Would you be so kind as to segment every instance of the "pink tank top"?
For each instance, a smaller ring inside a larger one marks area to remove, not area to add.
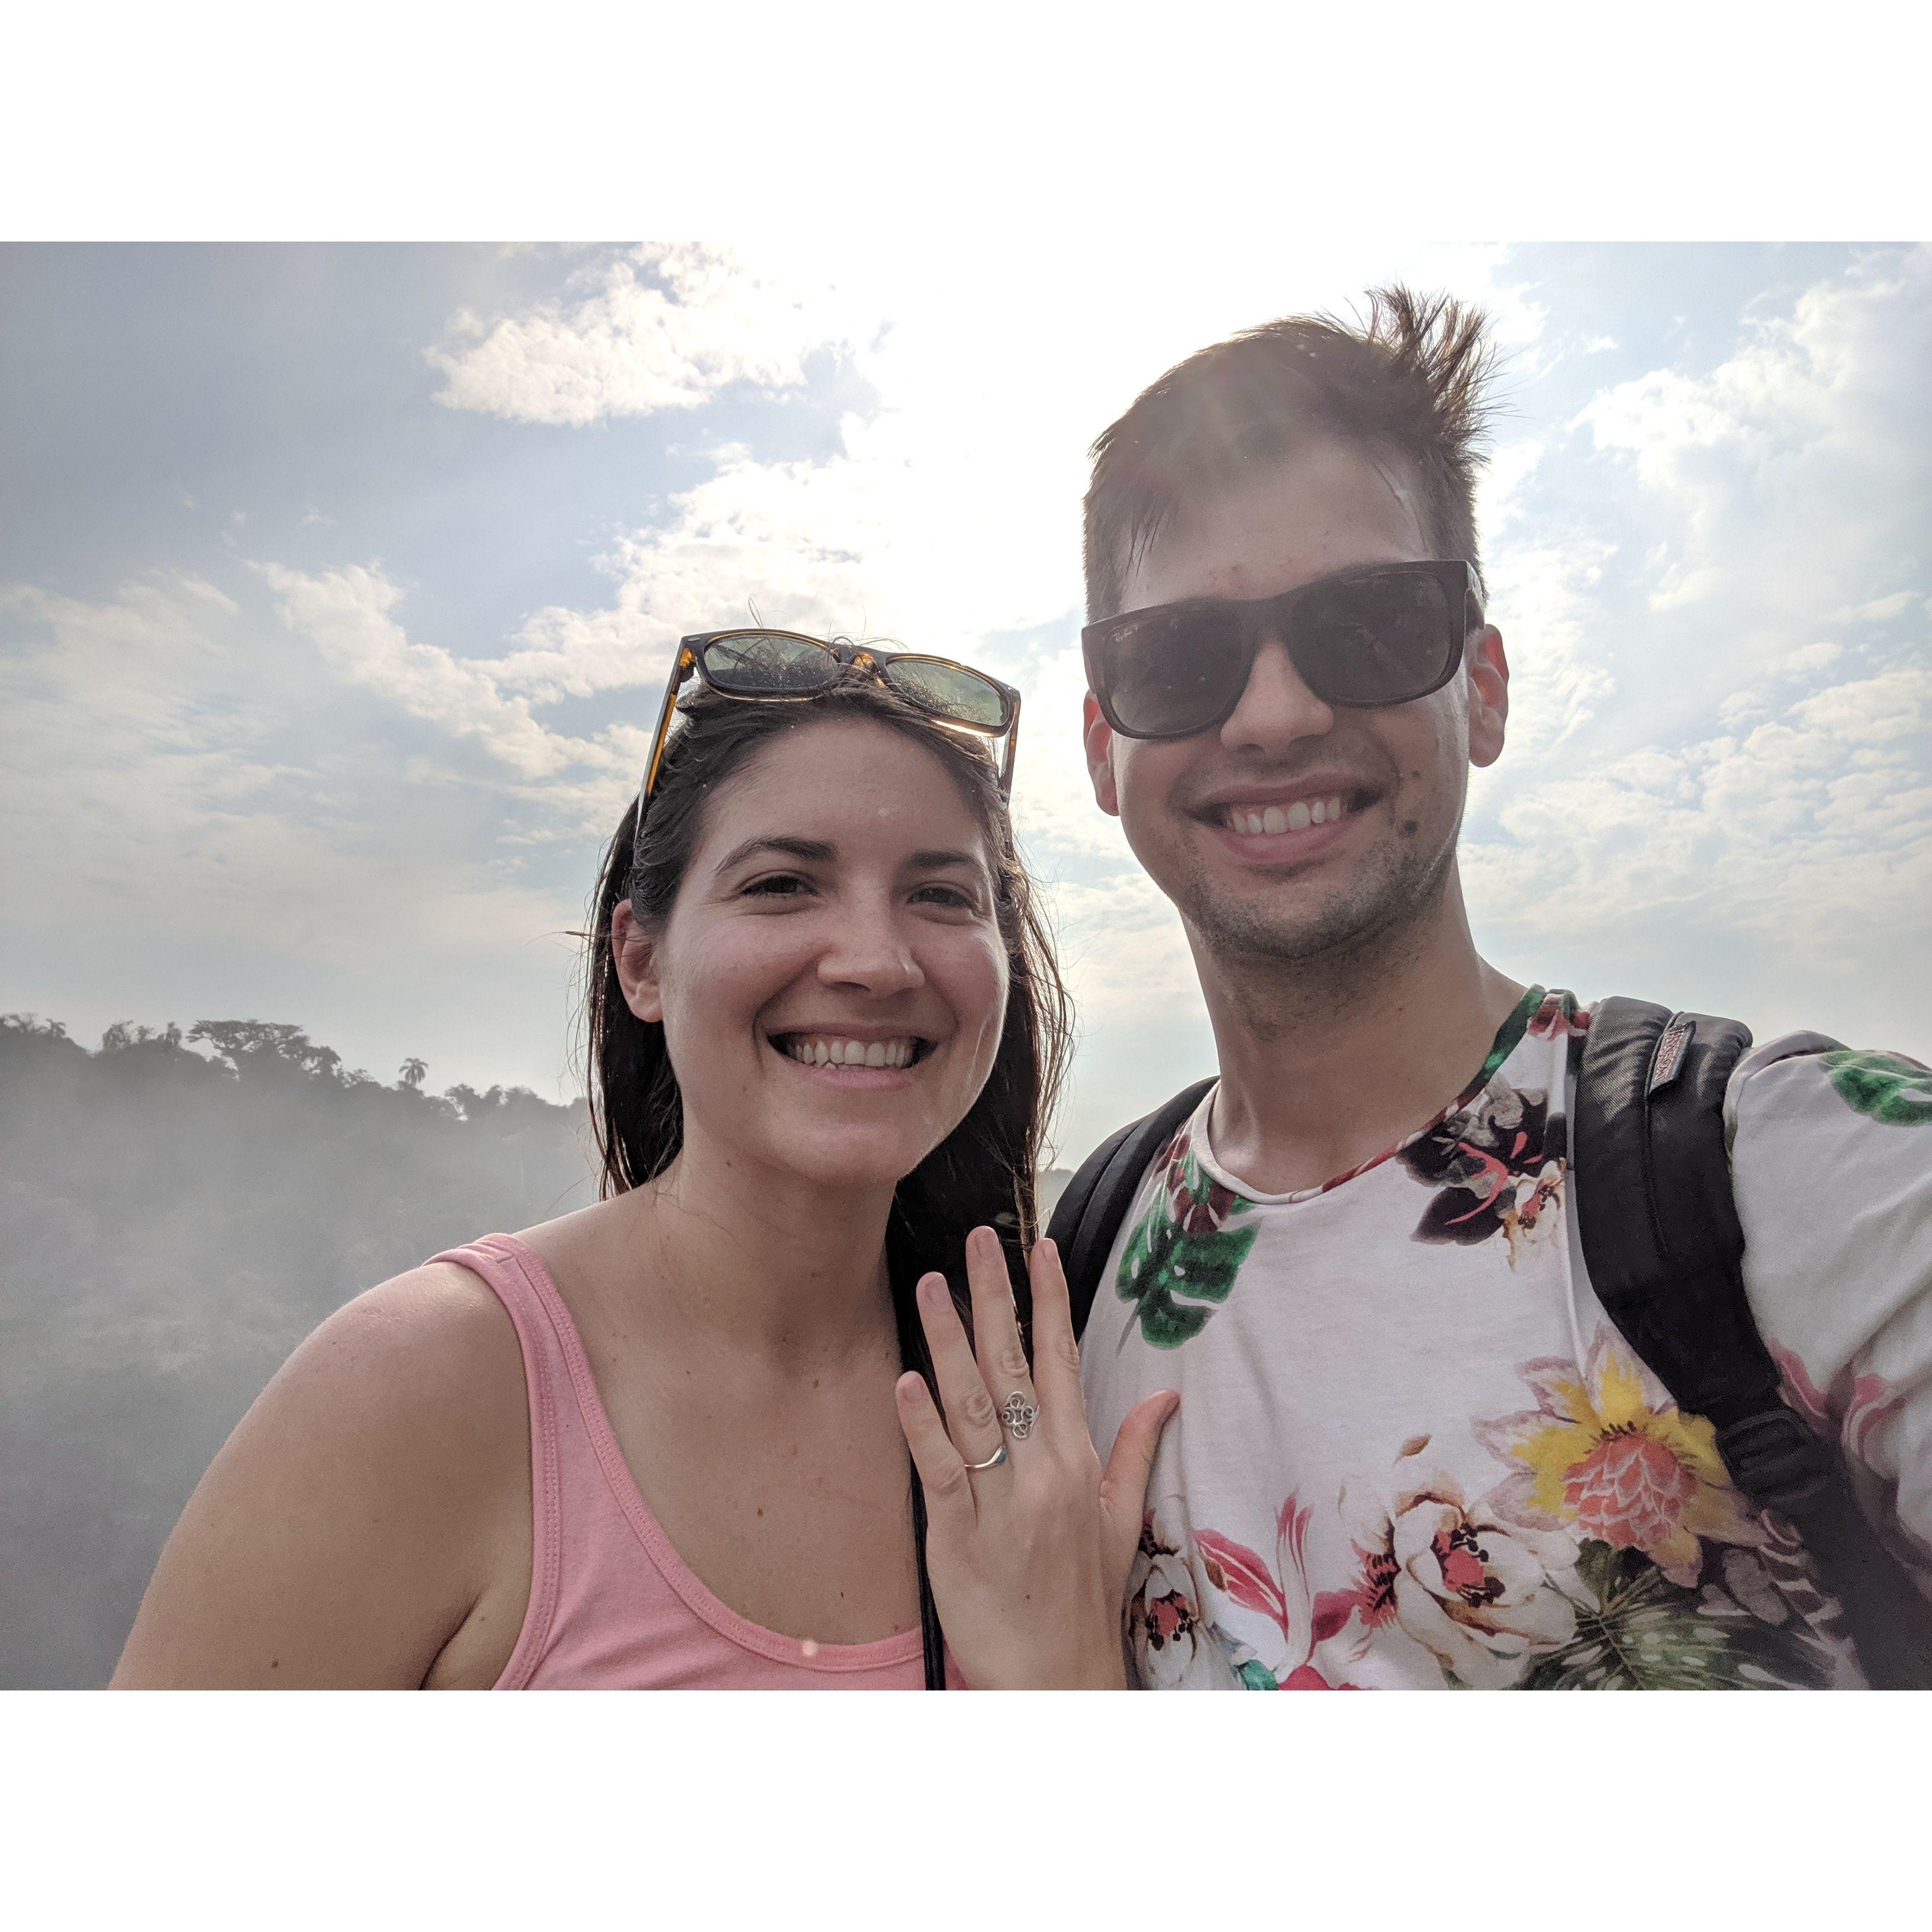
[[[533,1503],[533,1561],[529,1604],[516,1647],[495,1688],[500,1690],[585,1688],[919,1689],[923,1685],[922,1649],[918,1630],[860,1645],[814,1644],[754,1624],[721,1602],[683,1563],[646,1506],[617,1447],[574,1324],[539,1257],[515,1238],[498,1233],[432,1258],[464,1267],[489,1285],[509,1315],[519,1339],[529,1394]],[[949,1688],[964,1688],[948,1654]]]

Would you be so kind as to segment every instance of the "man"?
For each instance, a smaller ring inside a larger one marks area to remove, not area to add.
[[[1087,509],[1088,755],[1096,798],[1182,916],[1214,1030],[1220,1080],[1147,1171],[1103,1270],[1082,1346],[1094,1438],[1103,1443],[1143,1395],[1178,1388],[1128,1595],[1131,1650],[1143,1684],[1165,1688],[1818,1686],[1860,1683],[1858,1659],[1802,1546],[1733,1486],[1705,1418],[1682,1413],[1613,1328],[1586,1276],[1569,1185],[1567,1128],[1588,1016],[1568,993],[1515,983],[1474,951],[1456,864],[1468,772],[1504,752],[1510,672],[1502,637],[1486,620],[1472,495],[1489,367],[1480,314],[1399,289],[1376,292],[1364,328],[1294,317],[1202,351],[1155,382],[1098,441]],[[1751,1311],[1796,1408],[1843,1443],[1862,1502],[1895,1552],[1932,1575],[1932,1080],[1917,1064],[1804,1036],[1760,1046],[1738,1066],[1724,1100]]]

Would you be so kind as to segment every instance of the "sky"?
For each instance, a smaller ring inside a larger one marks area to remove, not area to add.
[[[1381,282],[1448,289],[1489,309],[1505,360],[1478,516],[1492,605],[1514,670],[1508,748],[1472,782],[1462,862],[1479,948],[1508,974],[1592,997],[1619,992],[1932,1058],[1922,989],[1932,920],[1932,250],[1871,245],[1474,245],[1169,239],[1154,257],[1048,235],[962,248],[922,240],[627,246],[28,244],[0,245],[0,1010],[38,1012],[90,1040],[112,1022],[292,1021],[382,1079],[419,1054],[432,1088],[514,1083],[570,1096],[577,942],[598,852],[634,790],[674,638],[746,616],[968,658],[1024,692],[1014,811],[1058,924],[1083,1036],[1058,1136],[1064,1160],[1212,1066],[1212,1042],[1178,922],[1090,797],[1078,748],[1079,502],[1091,438],[1174,361],[1240,328],[1293,311],[1347,312]]]

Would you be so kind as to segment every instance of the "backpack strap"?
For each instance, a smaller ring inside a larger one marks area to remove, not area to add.
[[[1119,1230],[1150,1162],[1190,1117],[1215,1082],[1211,1077],[1194,1084],[1147,1115],[1118,1130],[1100,1144],[1075,1174],[1055,1204],[1046,1231],[1058,1251],[1068,1286],[1076,1336],[1082,1335],[1106,1264]]]
[[[1708,1417],[1718,1428],[1781,1405],[1780,1374],[1760,1339],[1742,1288],[1744,1239],[1734,1203],[1721,1113],[1729,1076],[1752,1042],[1750,1030],[1738,1022],[1612,998],[1593,1011],[1585,1042],[1575,1107],[1576,1208],[1591,1282],[1617,1328],[1686,1412]]]
[[[1616,1328],[1684,1412],[1710,1420],[1725,1466],[1748,1500],[1790,1522],[1843,1609],[1867,1679],[1875,1688],[1932,1687],[1932,1608],[1882,1544],[1853,1496],[1840,1453],[1783,1400],[1781,1378],[1760,1335],[1744,1288],[1744,1239],[1734,1204],[1723,1112],[1726,1084],[1752,1038],[1740,1022],[1612,998],[1594,1009],[1585,1040],[1574,1123],[1574,1205],[1590,1282]]]

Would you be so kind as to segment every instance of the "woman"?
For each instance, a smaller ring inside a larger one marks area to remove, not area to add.
[[[706,634],[680,646],[640,795],[610,845],[596,901],[588,1017],[604,1198],[579,1214],[450,1252],[350,1303],[304,1343],[236,1429],[170,1537],[115,1676],[116,1685],[915,1687],[944,1681],[984,1686],[1120,1684],[1120,1601],[1158,1432],[1178,1398],[1154,1396],[1127,1419],[1104,1479],[1086,1432],[1064,1288],[1049,1246],[1030,1258],[1038,1380],[1022,1349],[1010,1268],[1034,1233],[1033,1164],[1066,1040],[1066,1006],[1004,810],[1018,695],[967,668],[765,632]],[[982,740],[1003,734],[1006,764],[998,778]],[[704,684],[668,731],[682,682]],[[977,1354],[955,1309],[969,1293]]]

